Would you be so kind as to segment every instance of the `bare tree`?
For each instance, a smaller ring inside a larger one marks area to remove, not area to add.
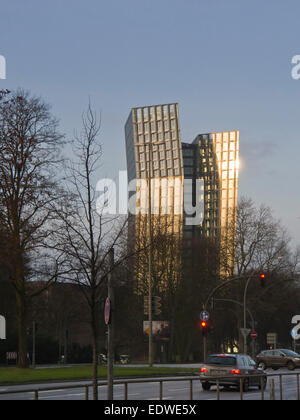
[[[27,367],[26,325],[27,305],[29,299],[39,294],[47,287],[56,280],[63,270],[63,255],[56,251],[49,251],[47,244],[52,228],[53,213],[48,205],[61,195],[61,191],[58,187],[56,173],[57,165],[61,162],[60,153],[64,138],[58,133],[58,121],[50,115],[50,107],[39,98],[33,97],[27,92],[21,90],[12,93],[5,91],[0,93],[0,224],[2,233],[5,238],[5,245],[2,249],[2,256],[9,268],[10,277],[16,293],[16,300],[18,327],[19,353],[18,367]],[[43,286],[31,295],[26,288],[27,282],[32,279],[39,280],[41,277],[44,281]]]
[[[271,308],[274,303],[276,294],[281,294],[283,299],[290,282],[297,278],[299,270],[299,250],[293,251],[290,246],[290,239],[281,222],[275,219],[272,210],[266,205],[256,206],[250,198],[241,198],[237,210],[237,217],[223,233],[225,240],[221,242],[221,251],[222,272],[226,273],[233,277],[237,276],[241,279],[222,291],[223,297],[232,298],[242,303],[246,281],[251,278],[248,295],[249,305],[256,309],[260,306]],[[234,258],[235,273],[229,273],[232,256],[228,254],[228,243],[234,244],[235,253]],[[260,284],[259,275],[263,271],[266,275],[266,283]],[[241,317],[237,306],[237,317],[241,322]],[[273,305],[272,311],[276,310]]]
[[[89,308],[93,355],[93,398],[98,400],[98,390],[97,386],[98,372],[99,313],[99,304],[103,294],[103,290],[106,285],[107,276],[111,274],[114,269],[131,256],[127,248],[124,249],[124,237],[127,237],[127,219],[103,214],[104,207],[99,209],[97,204],[96,177],[99,173],[102,156],[102,147],[99,139],[101,124],[100,120],[89,103],[87,110],[82,117],[82,133],[75,135],[73,145],[74,159],[70,161],[66,171],[66,187],[69,193],[69,197],[67,201],[62,202],[60,208],[56,207],[58,220],[55,236],[58,242],[56,246],[64,255],[67,261],[71,272],[70,280],[78,285],[86,300]],[[116,259],[113,268],[109,263],[109,254],[113,247],[115,251]]]

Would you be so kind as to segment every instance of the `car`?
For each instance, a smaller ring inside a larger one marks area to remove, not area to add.
[[[275,350],[265,350],[259,353],[256,357],[257,362],[259,367],[264,370],[268,368],[272,368],[273,370],[277,370],[280,368],[287,368],[292,371],[293,370],[300,366],[300,355],[293,351],[286,349],[277,349]]]
[[[200,381],[204,391],[209,391],[212,385],[216,385],[218,381],[221,386],[225,386],[226,388],[234,386],[240,389],[242,379],[243,392],[247,392],[250,387],[254,386],[265,389],[267,382],[267,375],[263,370],[259,369],[255,361],[250,356],[242,354],[213,354],[208,357],[200,367]]]

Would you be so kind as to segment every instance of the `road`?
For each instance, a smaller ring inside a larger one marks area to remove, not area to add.
[[[5,391],[13,392],[19,390],[38,389],[58,387],[57,390],[39,392],[39,400],[85,400],[85,390],[84,385],[92,383],[89,381],[78,382],[48,383],[36,385],[0,386],[0,392]],[[128,400],[139,400],[152,401],[159,400],[159,383],[147,383],[137,384],[133,383],[128,385]],[[190,382],[184,379],[183,381],[165,382],[163,386],[163,399],[171,401],[186,400],[190,400]],[[283,377],[282,384],[284,400],[298,400],[296,375],[300,371],[295,371],[295,375]],[[193,400],[217,400],[216,388],[204,392],[198,380],[193,381]],[[0,395],[0,400],[31,400],[35,398],[33,393],[24,392],[21,394]],[[234,389],[226,390],[221,387],[220,400],[240,400],[240,393]],[[114,400],[124,400],[124,385],[117,383],[114,387]],[[261,392],[254,388],[244,395],[244,400],[261,400]],[[280,398],[279,377],[275,377],[275,396],[278,401]],[[99,400],[106,400],[106,386],[99,387]],[[271,376],[268,380],[268,385],[265,394],[266,401],[270,398],[270,391],[269,387]],[[72,389],[63,389],[64,386],[80,385],[80,388]],[[281,370],[277,373],[291,373],[285,370]],[[90,387],[89,398],[92,399],[92,391]],[[269,376],[275,373],[273,371],[268,371]]]

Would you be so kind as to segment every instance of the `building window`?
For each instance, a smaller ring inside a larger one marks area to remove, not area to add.
[[[166,105],[164,106],[163,107],[163,112],[164,118],[168,118],[168,106]]]
[[[148,112],[148,108],[144,108],[143,110],[143,114],[145,122],[147,120],[148,120],[149,117]]]

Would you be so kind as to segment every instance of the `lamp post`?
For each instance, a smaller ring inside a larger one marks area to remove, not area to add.
[[[244,331],[246,331],[247,327],[247,293],[249,284],[253,277],[252,276],[248,278],[245,288],[244,293],[244,306],[243,304],[244,310]],[[247,335],[248,334],[244,333],[244,354],[247,354]]]
[[[213,289],[213,290],[209,295],[205,302],[203,308],[206,309],[207,305],[210,300],[218,290],[222,288],[228,284],[236,280],[240,280],[244,279],[244,276],[238,276],[222,283]],[[255,274],[253,274],[248,277],[244,292],[243,309],[244,307],[244,331],[246,330],[247,322],[247,292],[250,281],[255,277]],[[244,352],[246,355],[247,351],[247,336],[244,332]]]
[[[149,145],[149,159],[145,166],[146,172],[146,177],[148,180],[148,227],[149,243],[148,266],[148,310],[149,332],[149,342],[148,359],[149,367],[152,367],[153,363],[153,325],[152,302],[152,261],[153,257],[152,244],[152,210],[151,205],[152,197],[151,188],[151,184],[153,176],[152,156],[153,154],[153,145],[157,145],[164,144],[164,142],[147,142],[135,144],[135,147]]]
[[[232,299],[214,299],[215,302],[219,301],[226,302],[234,303],[245,308],[245,306],[244,304]],[[255,321],[253,316],[249,309],[247,308],[246,310],[250,317],[251,318],[252,328],[253,332],[255,329]],[[254,345],[252,345],[252,357],[254,357]]]

